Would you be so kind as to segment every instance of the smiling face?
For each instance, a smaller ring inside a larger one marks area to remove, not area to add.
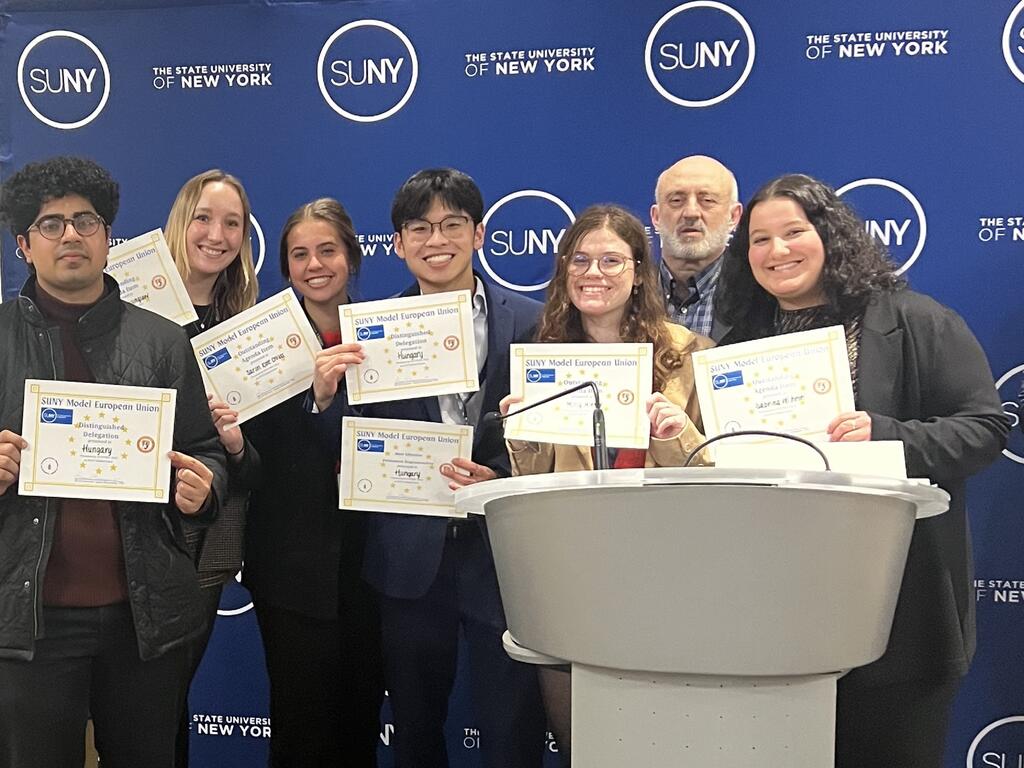
[[[464,211],[451,210],[438,198],[434,198],[429,208],[420,219],[432,225],[430,235],[423,241],[411,235],[406,222],[401,230],[395,234],[395,253],[406,262],[409,270],[415,277],[423,294],[457,290],[473,290],[472,257],[474,251],[482,247],[484,238],[484,224],[473,225],[471,217]],[[467,220],[464,227],[455,227],[450,220],[445,227],[439,226],[446,218],[463,216]]]
[[[291,229],[287,237],[288,275],[290,282],[309,304],[316,304],[330,309],[346,300],[349,269],[347,254],[337,231],[333,225],[321,219],[311,218],[300,222]]]
[[[823,286],[823,271],[825,260],[825,250],[820,236],[807,217],[802,207],[790,198],[783,197],[769,199],[757,204],[750,213],[748,259],[753,276],[760,286],[776,298],[781,308],[786,310],[801,309],[822,305],[826,302]]]
[[[632,249],[622,238],[606,227],[592,230],[582,237],[574,252],[569,255],[570,263],[577,262],[582,268],[583,260],[587,260],[585,271],[578,275],[567,269],[566,276],[569,299],[581,314],[585,328],[588,322],[599,322],[606,327],[618,327],[630,298],[634,285],[638,283]],[[609,275],[602,273],[600,267],[603,259],[607,271],[622,270],[618,275]],[[607,270],[609,263],[613,266],[613,270]]]
[[[232,185],[221,181],[214,181],[206,184],[203,188],[185,235],[186,250],[190,270],[200,276],[217,275],[230,265],[238,256],[241,248],[244,229],[244,209],[240,195]]]
[[[66,223],[59,240],[48,240],[35,228],[25,235],[18,235],[17,240],[27,262],[33,266],[38,284],[49,294],[62,301],[72,304],[91,304],[103,295],[103,274],[108,252],[109,226],[99,226],[95,232],[87,236],[80,235],[72,224]],[[49,215],[70,219],[80,212],[96,213],[94,206],[81,195],[69,195],[43,203],[34,222]]]

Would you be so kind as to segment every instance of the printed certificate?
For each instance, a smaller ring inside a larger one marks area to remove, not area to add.
[[[466,517],[456,511],[453,492],[448,486],[449,481],[439,470],[457,457],[470,457],[472,453],[473,431],[472,426],[402,420],[344,417],[342,427],[341,468],[339,491],[339,508],[383,512],[450,517]]]
[[[156,229],[113,247],[109,251],[107,267],[105,271],[118,281],[123,300],[154,312],[183,326],[198,319],[183,282],[177,270],[161,229]]]
[[[512,344],[510,350],[510,392],[525,399],[521,405],[513,406],[513,410],[586,381],[593,381],[599,386],[601,406],[605,416],[607,445],[613,447],[646,449],[649,443],[650,421],[646,414],[646,401],[652,393],[653,367],[653,345],[649,343],[580,343],[576,344]],[[588,388],[506,420],[505,438],[542,442],[581,445],[593,445],[593,391]]]
[[[347,343],[359,342],[366,357],[361,365],[349,367],[346,372],[346,383],[349,402],[355,405],[420,397],[477,391],[479,387],[471,294],[467,290],[351,304],[339,307],[342,340]]]
[[[191,339],[202,372],[207,393],[228,404],[239,413],[238,425],[308,388],[312,382],[316,356],[321,348],[315,332],[298,300],[289,288]]]
[[[164,503],[168,501],[172,466],[167,454],[172,447],[176,391],[167,389],[27,379],[25,383],[22,435],[29,445],[23,452],[19,477],[20,495]]]
[[[842,325],[789,334],[700,351],[692,355],[697,390],[705,432],[708,437],[739,430],[762,429],[798,435],[811,439],[827,439],[826,427],[838,413],[855,410],[845,334]]]

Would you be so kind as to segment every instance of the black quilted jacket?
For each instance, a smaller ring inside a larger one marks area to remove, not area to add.
[[[173,441],[174,449],[199,459],[214,472],[214,498],[203,518],[213,519],[226,485],[225,458],[210,418],[200,373],[184,331],[169,320],[121,301],[116,281],[105,275],[106,291],[100,302],[80,319],[77,333],[80,348],[97,383],[172,388],[178,390]],[[172,504],[128,503],[117,504],[130,602],[142,659],[149,659],[183,643],[201,631],[204,619],[194,567],[185,549],[181,526],[181,514]],[[41,590],[53,537],[57,505],[55,499],[19,496],[16,483],[0,497],[0,657],[32,659],[35,639],[42,634]],[[44,319],[35,304],[35,277],[28,279],[17,301],[0,304],[0,430],[22,431],[24,381],[28,378],[60,380],[64,373],[59,330]]]

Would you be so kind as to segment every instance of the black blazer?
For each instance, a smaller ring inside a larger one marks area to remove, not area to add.
[[[999,457],[1011,424],[1002,409],[985,354],[964,321],[955,312],[927,297],[909,290],[881,293],[865,310],[859,348],[857,409],[867,411],[872,419],[872,440],[903,440],[909,477],[927,477],[951,494],[950,509],[944,514],[916,522],[887,650],[878,661],[850,672],[840,684],[874,686],[909,680],[966,673],[975,649],[975,613],[971,590],[973,570],[965,501],[965,480]]]

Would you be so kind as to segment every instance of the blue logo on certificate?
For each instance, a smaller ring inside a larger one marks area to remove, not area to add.
[[[384,453],[384,440],[372,439],[358,439],[356,445],[357,452],[371,452]]]
[[[207,370],[211,370],[219,365],[224,363],[231,359],[231,356],[228,349],[224,347],[207,356],[202,359]]]
[[[73,410],[61,408],[42,408],[40,415],[40,422],[48,424],[59,424],[70,425],[73,421]]]
[[[369,326],[362,326],[356,329],[356,337],[358,341],[365,341],[385,338],[384,325],[373,325]]]
[[[736,386],[743,385],[743,374],[742,370],[736,370],[714,375],[712,378],[712,386],[714,390],[718,390]]]
[[[528,368],[526,371],[526,381],[529,383],[556,383],[556,370],[553,368]]]

